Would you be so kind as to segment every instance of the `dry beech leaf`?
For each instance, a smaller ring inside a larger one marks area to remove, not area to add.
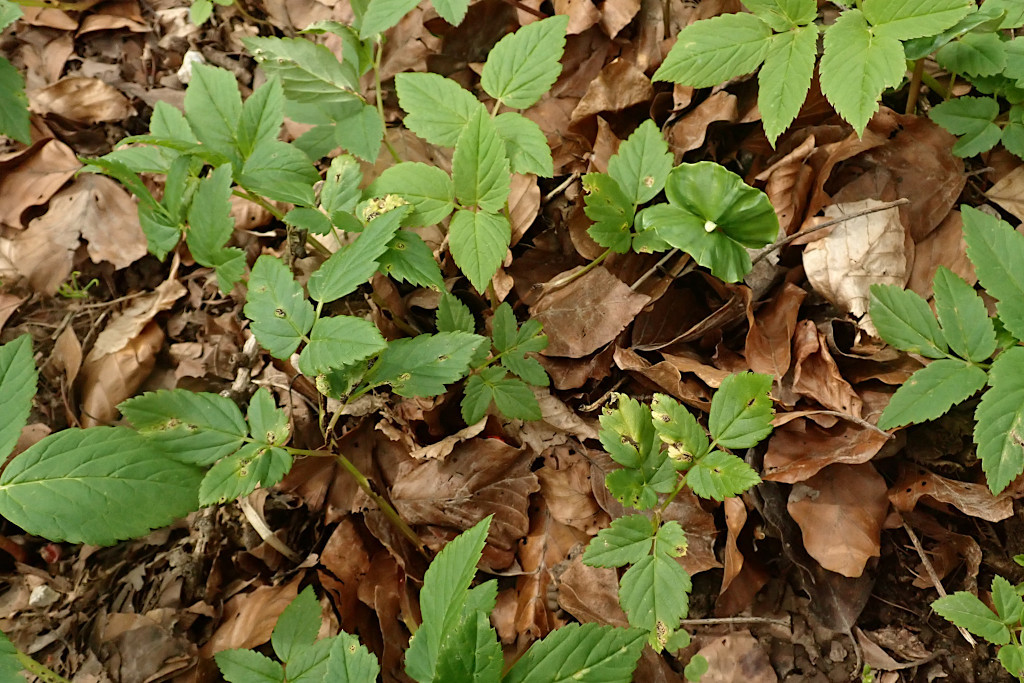
[[[825,429],[806,419],[799,419],[776,428],[771,437],[764,458],[764,470],[762,475],[765,480],[793,484],[807,479],[833,464],[859,464],[869,462],[888,441],[885,435],[844,420],[831,429]]]
[[[765,181],[764,190],[774,207],[779,220],[781,230],[788,234],[802,221],[814,177],[814,168],[806,162],[816,148],[816,138],[812,133],[800,144],[759,174],[754,180]]]
[[[83,359],[82,347],[72,326],[68,325],[56,340],[51,358],[57,370],[64,373],[69,385],[74,382],[81,368]]]
[[[50,139],[27,150],[17,158],[0,166],[0,223],[22,229],[21,216],[27,208],[46,203],[82,166],[72,149],[58,140]]]
[[[410,456],[417,459],[430,460],[435,459],[442,460],[449,455],[458,444],[478,436],[485,429],[487,421],[486,417],[473,424],[445,437],[436,443],[414,449],[410,452]],[[383,422],[378,424],[378,430]]]
[[[225,605],[220,624],[211,637],[200,650],[200,655],[205,658],[210,658],[216,653],[227,649],[246,648],[253,648],[268,641],[279,616],[298,594],[298,587],[303,578],[300,572],[293,580],[286,584],[275,586],[260,586],[252,591],[235,595]]]
[[[569,407],[558,398],[552,395],[548,389],[540,387],[532,387],[541,409],[542,419],[523,422],[519,429],[519,438],[536,453],[543,454],[551,448],[568,443],[575,439],[582,441],[588,439],[598,439],[598,431],[597,420],[587,420]]]
[[[972,285],[978,281],[973,265],[967,257],[966,243],[963,237],[961,213],[953,210],[941,224],[924,239],[915,245],[914,264],[906,288],[917,293],[927,300],[932,297],[932,285],[938,266],[943,265]]]
[[[700,679],[702,683],[735,683],[739,681],[746,683],[777,683],[778,677],[771,665],[768,655],[749,631],[739,631],[716,637],[698,639],[701,647],[697,653],[708,661],[708,670]]]
[[[755,563],[746,561],[737,544],[737,540],[747,520],[746,506],[740,497],[726,498],[723,504],[726,519],[727,535],[724,550],[724,570],[721,589],[715,604],[715,616],[729,616],[737,614],[750,607],[756,594],[768,580],[768,574]]]
[[[571,122],[575,123],[589,116],[600,113],[621,111],[633,105],[648,101],[653,97],[654,91],[650,79],[632,63],[622,58],[617,58],[602,69],[598,77],[590,83],[585,94],[572,113]]]
[[[80,243],[80,229],[73,219],[76,207],[82,198],[82,194],[61,190],[50,202],[50,208],[48,212],[30,222],[28,228],[16,237],[11,244],[11,259],[19,273],[36,292],[47,295],[55,295],[61,283],[68,279],[72,270],[75,251]]]
[[[82,415],[81,423],[84,428],[109,423],[117,416],[117,405],[134,394],[153,369],[156,357],[163,345],[164,333],[156,322],[150,322],[135,336],[129,339],[116,352],[94,356],[91,352],[83,365],[81,376],[82,393],[81,408]]]
[[[93,124],[109,121],[119,121],[128,117],[132,110],[127,98],[117,89],[97,78],[71,76],[60,80],[52,85],[28,93],[30,106],[34,112],[45,115],[53,113],[78,124]]]
[[[533,224],[539,212],[541,195],[536,176],[531,174],[516,174],[512,176],[508,201],[510,222],[512,231],[511,246],[515,246]]]
[[[919,499],[924,496],[953,506],[965,514],[992,522],[997,522],[1013,516],[1013,506],[1012,493],[1008,490],[994,496],[986,485],[961,482],[946,478],[919,467],[905,465],[898,480],[892,486],[889,497],[894,507],[900,511],[907,512],[913,510]]]
[[[623,628],[628,627],[627,617],[619,604],[618,596],[619,584],[616,569],[593,567],[583,564],[579,555],[569,565],[560,578],[558,584],[558,603],[563,609],[581,622],[586,623],[594,622]]]
[[[1019,219],[1024,221],[1024,165],[1019,165],[985,192],[986,197]]]
[[[95,361],[98,357],[116,352],[139,334],[157,314],[170,308],[187,290],[176,277],[176,266],[172,265],[170,277],[158,286],[153,292],[134,298],[129,306],[114,317],[97,337],[86,361]]]
[[[564,286],[552,292],[546,292],[531,308],[531,316],[541,322],[549,339],[549,346],[541,352],[545,355],[578,358],[588,355],[613,340],[634,318],[650,299],[644,295],[636,293],[602,266],[598,266]]]
[[[0,291],[0,331],[2,331],[4,326],[9,318],[16,312],[19,306],[28,299],[16,295]]]
[[[641,5],[641,0],[605,0],[601,10],[600,26],[610,38],[614,38],[622,29],[629,25],[633,18],[639,12]]]
[[[21,21],[28,25],[68,31],[75,31],[78,27],[78,21],[62,10],[27,6],[22,9],[23,14]],[[80,5],[80,9],[85,10],[103,0],[88,0]]]
[[[574,527],[593,536],[610,521],[608,516],[599,506],[593,494],[591,480],[591,466],[582,456],[566,449],[560,449],[556,455],[547,459],[544,466],[536,472],[539,481],[541,493],[547,502],[547,511],[553,519],[561,524]]]
[[[601,14],[591,0],[554,0],[554,9],[557,14],[569,16],[569,20],[566,33],[570,35],[575,35],[583,32],[598,22]]]
[[[93,263],[109,262],[119,269],[124,268],[147,254],[147,242],[138,218],[138,210],[130,195],[120,184],[109,178],[95,174],[83,174],[67,191],[75,191],[76,202],[72,214],[64,217],[80,226],[82,237],[87,241],[87,250]]]
[[[869,289],[871,284],[889,284],[902,287],[910,274],[905,244],[906,234],[896,207],[844,221],[832,228],[827,236],[808,245],[803,252],[803,261],[808,280],[816,290],[841,310],[852,315],[870,335],[878,335],[867,314],[869,306]],[[833,219],[882,204],[874,200],[832,205],[825,210],[826,217]]]
[[[888,510],[889,502],[885,480],[870,464],[854,465],[833,465],[804,481],[796,484],[790,493],[787,509],[800,528],[807,552],[827,570],[852,578],[862,576],[868,559],[880,556],[880,533]]]
[[[780,381],[789,370],[791,363],[791,348],[799,314],[799,309],[807,293],[801,288],[790,283],[785,283],[771,300],[759,309],[756,315],[748,304],[747,309],[747,317],[749,328],[745,342],[744,355],[751,370],[757,373],[768,374]]]
[[[739,118],[737,97],[723,90],[713,94],[671,127],[668,132],[668,143],[678,162],[684,153],[700,147],[704,142],[709,124],[716,122],[734,122]]]
[[[797,325],[794,337],[794,368],[792,389],[795,393],[815,399],[824,407],[858,417],[862,417],[863,401],[843,377],[830,352],[826,342],[811,320],[801,320]]]

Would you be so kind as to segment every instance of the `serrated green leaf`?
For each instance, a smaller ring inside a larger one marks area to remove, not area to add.
[[[641,123],[619,147],[618,151],[608,160],[608,175],[616,181],[618,186],[633,204],[642,204],[651,200],[664,188],[665,182],[672,167],[673,156],[668,150],[668,146],[656,124],[651,119]]]
[[[870,288],[870,316],[881,337],[889,344],[901,350],[921,355],[930,358],[942,358],[946,356],[947,344],[935,316],[924,299],[914,292],[904,290],[893,285],[872,284]]]
[[[837,21],[825,30],[824,50],[819,69],[822,92],[840,115],[853,126],[858,135],[862,134],[868,122],[877,110],[882,91],[888,87],[894,87],[902,81],[906,68],[903,48],[898,39],[884,35],[875,35],[860,10],[853,9],[842,12]]]
[[[533,644],[503,679],[503,683],[630,683],[645,640],[645,635],[641,630],[621,629],[589,623],[583,625],[569,624],[551,632],[543,639]]]
[[[196,26],[200,26],[206,22],[212,14],[213,10],[213,4],[212,0],[193,0],[188,11],[190,23]]]
[[[987,33],[969,32],[958,40],[949,43],[938,50],[935,55],[936,61],[944,68],[953,73],[981,76],[995,75],[1002,72],[1007,62],[1005,44],[996,33]]]
[[[515,112],[506,112],[494,118],[495,129],[504,142],[512,173],[525,174],[531,173],[541,177],[551,177],[553,173],[553,162],[551,152],[544,134],[536,123]]]
[[[1024,158],[1024,106],[1018,103],[1013,105],[1007,115],[1008,120],[1003,129],[1000,140],[1004,147],[1009,151],[1020,158]]]
[[[481,77],[481,85],[488,94],[511,108],[524,109],[533,105],[551,88],[563,68],[560,63],[564,50],[569,17],[565,15],[557,15],[527,25],[502,38],[489,53]]]
[[[177,246],[181,236],[181,232],[178,222],[171,219],[161,207],[153,208],[140,203],[139,210],[139,219],[143,232],[146,237],[148,251],[162,261],[169,252]]]
[[[995,494],[999,493],[1024,470],[1024,347],[1016,346],[1001,353],[993,363],[989,372],[990,389],[983,395],[975,414],[976,424],[974,434],[978,457],[982,463],[990,490]]]
[[[0,134],[6,135],[27,145],[31,143],[30,123],[29,118],[28,100],[25,90],[25,80],[19,71],[6,58],[0,57]]]
[[[937,314],[944,337],[952,351],[962,358],[975,362],[983,362],[991,356],[996,347],[995,331],[982,298],[968,283],[944,266],[939,266],[934,277],[933,286]]]
[[[900,40],[905,40],[937,34],[953,26],[977,8],[971,0],[865,0],[860,6],[875,35]]]
[[[592,171],[583,177],[583,187],[586,193],[584,213],[595,223],[586,230],[591,238],[601,246],[612,249],[615,253],[625,253],[629,250],[632,240],[631,228],[634,220],[635,205],[622,189],[619,183],[609,175]]]
[[[1013,644],[1008,644],[999,648],[997,655],[1000,662],[1007,671],[1020,680],[1024,674],[1024,647]]]
[[[438,332],[462,332],[473,333],[475,329],[475,320],[469,308],[455,295],[445,292],[440,299],[436,315],[436,326]]]
[[[538,400],[528,385],[518,378],[510,378],[506,377],[493,385],[492,390],[493,400],[498,410],[507,418],[526,420],[540,420],[543,416]]]
[[[1020,623],[1024,605],[1014,586],[1006,579],[1001,576],[995,575],[992,582],[992,598],[997,614],[1003,622],[1009,626],[1013,626]]]
[[[253,443],[249,443],[233,454],[221,459],[212,466],[203,479],[199,488],[199,501],[201,505],[209,505],[231,501],[251,493],[259,486],[267,488],[279,482],[290,469],[292,465],[292,458],[289,453],[279,448]]]
[[[299,369],[305,375],[311,377],[334,368],[345,367],[369,358],[385,348],[387,344],[380,332],[372,322],[352,316],[340,315],[331,317],[317,319],[313,326],[310,336],[310,341],[303,350],[299,360]]]
[[[997,29],[1006,29],[1019,28],[1024,25],[1024,6],[1014,0],[986,0],[983,9],[994,13],[1003,12],[1003,18]]]
[[[500,681],[504,661],[501,646],[487,614],[480,611],[472,611],[443,635],[438,654],[434,680],[441,681],[470,681],[482,683],[496,683]]]
[[[288,683],[324,683],[332,643],[330,639],[323,639],[314,643],[309,647],[300,650],[286,663],[285,670]]]
[[[239,449],[249,432],[245,421],[237,405],[228,398],[205,392],[194,392],[182,389],[151,392],[124,401],[118,407],[124,416],[159,450],[180,461],[200,466],[206,466]]]
[[[184,96],[185,116],[194,134],[202,144],[236,164],[241,161],[237,149],[236,136],[242,111],[242,100],[234,74],[224,69],[199,63],[193,66],[191,80]]]
[[[86,430],[68,429],[51,434],[11,460],[0,476],[0,514],[29,533],[55,541],[110,545],[120,540],[142,536],[198,508],[197,492],[202,474],[199,468],[169,457],[134,430],[118,427],[95,427]]]
[[[485,369],[478,374],[471,375],[465,385],[463,399],[461,403],[461,414],[465,423],[471,425],[476,423],[484,417],[493,399],[492,382],[487,382],[486,375],[495,375],[499,378],[505,375],[504,369],[491,367]]]
[[[476,566],[480,559],[492,518],[490,515],[446,545],[426,570],[420,601],[422,624],[413,637],[406,653],[406,673],[414,679],[423,683],[433,681],[442,638],[446,632],[458,622],[468,595],[470,584],[476,572]]]
[[[359,187],[362,180],[362,174],[357,160],[349,155],[342,154],[334,158],[325,176],[324,183],[320,192],[320,205],[332,218],[337,213],[350,213],[355,209],[361,198],[361,191]]]
[[[284,222],[289,225],[309,232],[318,235],[325,235],[330,233],[332,228],[331,219],[321,211],[307,207],[298,207],[290,210],[283,218]]]
[[[269,255],[262,255],[254,264],[248,284],[247,302],[244,308],[244,314],[251,322],[251,329],[259,342],[273,357],[286,358],[293,353],[312,328],[315,317],[313,308],[288,269],[280,259]]]
[[[30,335],[24,334],[11,341],[0,346],[0,413],[4,418],[0,425],[0,460],[5,459],[12,451],[28,418],[37,386],[38,376],[33,358],[31,339]]]
[[[384,134],[384,124],[376,107],[368,103],[362,103],[353,113],[338,121],[339,125],[335,129],[335,137],[337,142],[341,147],[362,159],[372,163],[377,160]]]
[[[1002,220],[965,205],[962,209],[964,238],[968,246],[968,255],[975,268],[979,279],[988,294],[998,299],[997,310],[1004,326],[1019,340],[1024,339],[1024,272],[1020,267],[1024,254],[1024,236],[1017,232]]]
[[[256,149],[243,165],[237,183],[248,189],[269,199],[307,206],[314,206],[313,184],[320,180],[319,174],[307,156],[297,148],[285,142],[274,140],[265,143]]]
[[[221,673],[226,681],[230,683],[283,683],[285,679],[282,666],[268,657],[254,651],[242,649],[231,649],[215,653],[214,658]]]
[[[916,372],[900,386],[879,418],[878,425],[883,430],[935,419],[947,412],[951,406],[962,402],[984,387],[988,376],[981,368],[959,360],[949,359],[938,359]]]
[[[449,248],[456,263],[478,292],[484,292],[504,259],[511,241],[511,228],[505,215],[481,211],[457,210],[449,224]]]
[[[14,683],[21,683],[22,678],[21,673],[24,669],[19,659],[19,651],[4,633],[0,631],[0,680],[11,681]]]
[[[817,3],[813,0],[743,0],[743,4],[751,11],[775,30],[781,32],[813,22],[817,13]]]
[[[250,401],[247,413],[247,420],[252,437],[259,442],[271,445],[277,445],[285,443],[289,437],[290,431],[288,415],[283,410],[278,408],[268,388],[262,387],[255,393]]]
[[[671,553],[677,548],[678,534],[673,531],[665,531],[667,525],[659,529],[655,538],[653,554],[645,557],[628,569],[620,580],[619,598],[631,626],[647,631],[649,644],[658,652],[663,649],[669,636],[678,626],[681,619],[686,616],[688,609],[688,594],[692,588],[690,577]]]
[[[272,79],[255,90],[243,105],[236,135],[238,150],[243,159],[248,158],[254,149],[263,144],[277,139],[283,120],[284,94],[280,82],[276,79]]]
[[[470,361],[478,346],[484,342],[484,338],[478,335],[461,332],[445,332],[432,335],[422,334],[416,337],[399,339],[390,343],[366,376],[365,381],[370,386],[389,384],[394,392],[402,396],[432,396],[444,393],[446,384],[459,380],[468,370]]]
[[[307,586],[282,612],[272,632],[271,641],[276,656],[282,661],[288,663],[299,652],[312,646],[315,641],[321,625],[321,609],[311,585]]]
[[[453,26],[457,26],[461,24],[468,10],[469,0],[432,0],[432,4],[439,15],[446,21]]]
[[[976,596],[965,591],[958,591],[952,595],[948,595],[933,602],[931,606],[934,611],[957,626],[966,629],[972,633],[994,644],[1005,644],[1010,642],[1010,634],[1008,629],[988,607]]]
[[[772,33],[770,26],[755,15],[739,13],[721,15],[710,19],[698,21],[681,30],[675,42],[662,64],[651,79],[655,81],[670,81],[699,88],[712,86],[755,71],[763,62],[771,41]]]
[[[477,206],[486,211],[496,212],[503,208],[508,198],[510,187],[510,169],[503,142],[498,135],[493,122],[481,107],[472,117],[456,143],[452,161],[452,177],[455,195],[465,206]]]
[[[402,162],[383,171],[366,190],[365,197],[378,197],[391,193],[400,196],[412,205],[413,209],[403,224],[411,226],[427,226],[442,222],[454,209],[454,188],[451,178],[441,168],[418,162]]]
[[[517,338],[518,323],[510,305],[506,302],[502,302],[495,310],[491,323],[492,329],[492,339],[495,348],[500,354],[514,347]]]
[[[755,446],[771,432],[772,404],[769,394],[773,379],[767,375],[744,372],[730,375],[724,379],[712,399],[708,423],[712,437],[718,446],[729,448],[749,448]]]
[[[245,37],[241,40],[269,77],[276,76],[280,79],[286,98],[300,102],[315,102],[323,105],[359,101],[359,79],[352,65],[338,60],[328,48],[304,38]]]
[[[451,147],[455,145],[461,133],[476,113],[483,108],[483,104],[456,82],[433,73],[401,73],[394,78],[400,105],[408,113],[403,122],[407,128],[426,141],[436,145]]]
[[[402,17],[416,7],[418,0],[369,0],[366,11],[362,19],[360,27],[360,38],[366,40],[384,32],[398,24]]]
[[[997,99],[990,97],[971,97],[965,96],[945,101],[934,107],[929,113],[929,117],[948,131],[960,137],[952,149],[955,155],[962,157],[971,157],[986,151],[998,143],[1002,134],[1001,130],[994,120],[999,115],[999,105]]]
[[[660,440],[668,446],[667,454],[676,464],[677,469],[684,470],[689,468],[693,461],[706,455],[711,445],[706,432],[693,415],[676,400],[663,394],[655,394],[651,404],[653,422],[654,428]]]
[[[377,271],[380,257],[387,251],[389,244],[397,232],[400,224],[412,208],[408,205],[403,205],[381,214],[373,219],[353,243],[336,252],[311,275],[308,284],[310,296],[320,302],[328,303],[349,294],[366,281]]]
[[[21,17],[23,13],[19,5],[13,2],[7,0],[3,0],[0,4],[0,30],[5,29]]]
[[[642,514],[633,514],[613,520],[608,528],[600,530],[596,537],[592,539],[584,552],[582,559],[584,564],[597,567],[619,567],[639,562],[651,553],[656,531],[652,520]]]
[[[535,386],[548,386],[550,381],[546,371],[537,359],[517,353],[510,353],[502,356],[500,361],[503,366],[529,384]]]
[[[244,274],[245,266],[244,254],[240,249],[224,246],[234,231],[234,220],[231,215],[232,170],[230,166],[225,165],[218,168],[209,176],[201,181],[188,211],[189,228],[186,234],[186,242],[195,260],[202,265],[215,268],[221,292],[228,293]]]
[[[393,278],[419,286],[425,286],[440,292],[444,290],[444,282],[439,266],[430,248],[420,236],[411,231],[399,230],[388,244],[387,251],[379,258],[379,271]]]
[[[613,460],[623,465],[623,469],[611,471],[606,477],[606,484],[610,492],[619,500],[625,504],[638,509],[648,509],[657,504],[659,493],[668,493],[675,487],[676,475],[672,463],[660,449],[651,420],[650,408],[622,395],[618,395],[617,408],[602,415],[599,439]]]
[[[705,499],[710,498],[720,501],[739,494],[760,483],[761,479],[747,463],[735,455],[716,450],[697,461],[687,474],[686,479],[687,484],[696,495]]]
[[[352,634],[341,632],[332,641],[325,677],[326,681],[333,683],[375,683],[380,672],[380,667],[375,657]]]
[[[805,100],[810,87],[817,55],[817,44],[818,28],[812,25],[789,30],[774,37],[766,54],[764,64],[758,75],[759,88],[758,106],[761,111],[765,135],[773,146],[778,138],[790,125],[796,117]]]

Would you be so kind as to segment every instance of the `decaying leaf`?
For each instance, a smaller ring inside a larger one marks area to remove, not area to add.
[[[56,114],[71,121],[82,124],[94,124],[106,121],[117,121],[127,117],[131,109],[127,99],[119,90],[96,78],[74,76],[65,78],[50,86],[29,93],[30,107],[39,114]]]
[[[1013,514],[1012,492],[1008,489],[995,497],[986,485],[951,480],[924,469],[907,465],[902,468],[901,476],[893,485],[889,493],[889,497],[894,507],[905,512],[913,510],[919,499],[925,496],[941,503],[952,505],[965,514],[994,522],[1006,519]]]

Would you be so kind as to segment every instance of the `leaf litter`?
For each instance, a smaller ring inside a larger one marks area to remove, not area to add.
[[[571,18],[563,71],[551,92],[523,114],[540,126],[554,153],[554,179],[516,175],[510,201],[513,241],[501,296],[543,322],[550,343],[540,359],[552,376],[553,390],[537,393],[545,419],[533,424],[488,417],[469,427],[457,418],[457,396],[369,404],[363,414],[345,416],[340,446],[434,550],[491,512],[496,515],[481,567],[501,581],[494,623],[509,654],[571,619],[624,625],[615,571],[584,566],[578,556],[588,539],[624,512],[602,484],[612,464],[595,439],[594,414],[615,390],[643,398],[662,390],[702,413],[724,375],[747,369],[771,375],[778,415],[792,414],[760,451],[745,454],[767,480],[757,493],[710,506],[684,494],[665,511],[688,531],[689,551],[679,560],[696,578],[690,613],[697,639],[674,656],[644,655],[636,680],[677,680],[683,664],[698,651],[712,663],[705,680],[846,681],[862,655],[886,680],[974,679],[985,663],[926,613],[935,588],[893,514],[922,534],[932,567],[950,590],[977,590],[979,573],[1015,571],[1009,558],[1024,551],[1013,514],[1019,483],[995,497],[979,482],[968,434],[955,413],[932,430],[914,426],[891,441],[869,427],[907,370],[872,345],[866,287],[887,281],[928,296],[939,264],[975,283],[960,231],[958,201],[993,202],[982,210],[1020,218],[1024,165],[992,155],[990,175],[968,173],[951,151],[953,139],[927,119],[882,108],[859,139],[812,92],[795,127],[770,147],[760,131],[749,84],[740,79],[708,93],[649,81],[664,55],[664,3],[570,0],[554,7]],[[133,203],[120,187],[100,175],[76,175],[82,156],[105,153],[161,101],[181,107],[184,52],[201,44],[204,59],[231,69],[246,87],[259,85],[238,39],[260,30],[235,7],[218,7],[215,22],[197,28],[188,22],[186,4],[168,0],[148,14],[129,2],[79,3],[78,11],[28,8],[8,39],[14,63],[28,74],[34,144],[0,149],[0,331],[5,341],[27,330],[49,364],[21,448],[50,430],[116,421],[116,403],[143,390],[184,387],[243,397],[257,385],[269,388],[291,412],[296,445],[317,448],[316,392],[287,361],[241,353],[249,334],[239,323],[241,297],[219,292],[211,272],[188,259],[169,268],[146,255]],[[0,626],[21,648],[83,681],[215,680],[210,656],[224,648],[262,646],[277,615],[306,582],[323,588],[324,635],[353,630],[381,659],[385,680],[398,680],[426,562],[406,540],[398,537],[364,494],[330,460],[306,458],[282,483],[251,498],[275,542],[261,536],[239,505],[210,509],[135,541],[104,549],[44,543],[5,525]],[[616,255],[570,283],[562,280],[602,251],[588,236],[577,174],[607,170],[607,160],[641,120],[654,116],[677,159],[738,164],[747,180],[766,191],[787,236],[862,205],[908,197],[909,205],[849,221],[789,244],[766,260],[763,281],[727,290],[680,259],[674,270],[651,257]],[[453,29],[427,11],[416,9],[391,31],[383,53],[383,89],[392,95],[394,73],[436,71],[475,85],[486,50],[503,34],[534,19],[530,11],[487,0],[473,5],[463,26]],[[369,304],[357,296],[345,301],[395,332],[420,309],[426,294],[375,279]],[[321,20],[348,21],[349,6],[309,1],[246,6],[289,32]],[[286,249],[269,211],[237,201],[234,241],[250,253]],[[403,159],[449,168],[451,155],[392,124],[386,134]],[[735,1],[669,2],[671,32],[692,21],[740,9]],[[402,118],[392,96],[384,112],[394,125]],[[368,173],[373,178],[391,163],[383,154]],[[443,236],[423,234],[440,254]],[[280,553],[281,546],[298,552],[297,564]]]

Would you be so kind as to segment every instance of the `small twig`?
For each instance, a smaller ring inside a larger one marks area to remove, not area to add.
[[[517,9],[532,15],[540,19],[548,18],[548,16],[539,10],[526,5],[518,0],[503,0],[508,4]]]
[[[613,392],[614,392],[623,384],[626,379],[625,375],[617,381],[614,386],[607,391],[593,403],[582,406],[578,409],[582,412],[592,412],[605,404]]]
[[[831,415],[854,423],[867,429],[874,431],[884,436],[888,439],[894,438],[894,434],[890,433],[863,419],[841,411],[825,410],[819,410],[807,411],[806,415],[815,414]]]
[[[833,226],[846,221],[856,218],[908,204],[910,200],[905,197],[894,201],[880,204],[851,214],[838,217],[815,226],[798,232],[783,238],[768,246],[753,259],[752,266],[757,264],[771,253],[802,237]]]
[[[754,617],[756,616],[744,617],[739,617],[710,618],[700,619],[682,619],[679,623],[683,626],[705,626],[731,624],[768,624],[788,627],[792,626],[790,618],[782,619],[766,617]]]
[[[911,541],[921,560],[924,568],[940,597],[946,597],[947,593],[944,588],[933,566],[928,558],[922,545],[916,534],[903,518],[901,514],[897,511],[898,515],[903,527]],[[976,646],[977,643],[968,631],[962,627],[957,626],[958,630],[967,642],[972,646]]]
[[[261,515],[252,505],[247,496],[238,499],[238,503],[247,520],[261,538],[269,545],[291,561],[297,564],[301,562],[302,558],[294,551],[279,539],[275,535]]]
[[[924,57],[915,61],[908,92],[908,97],[905,109],[905,115],[911,115],[915,113],[920,92],[922,76],[924,69]]]
[[[588,264],[573,272],[566,276],[554,281],[550,281],[541,285],[545,293],[558,289],[572,282],[585,274],[598,265],[613,252],[610,247]]]
[[[636,291],[647,279],[660,269],[676,254],[680,251],[678,248],[674,248],[663,256],[656,264],[640,276],[630,287],[631,291]]]
[[[556,196],[567,188],[577,179],[581,176],[579,172],[573,172],[569,177],[548,193],[544,197],[541,204],[546,204],[552,200]]]

